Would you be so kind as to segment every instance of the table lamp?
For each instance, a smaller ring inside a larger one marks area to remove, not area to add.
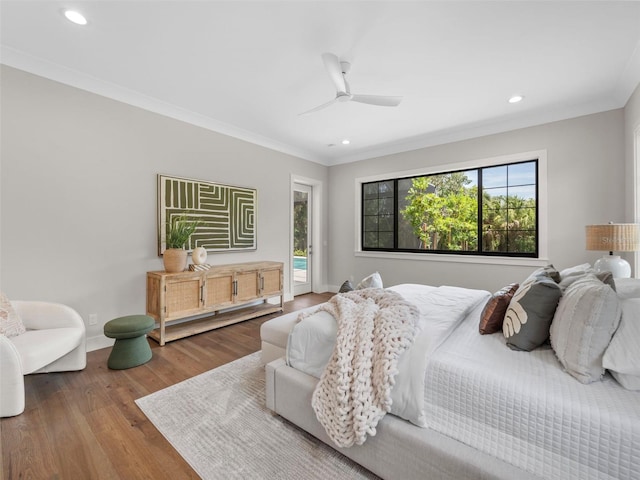
[[[619,252],[636,251],[640,250],[640,224],[626,223],[611,223],[600,225],[586,225],[586,250],[608,251],[609,253],[596,261],[594,265],[594,270],[599,273],[605,271],[611,271],[614,278],[629,278],[631,275],[631,268],[628,262],[618,255],[614,255],[613,252]]]

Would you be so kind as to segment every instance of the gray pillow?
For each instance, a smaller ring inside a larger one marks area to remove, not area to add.
[[[346,280],[341,286],[339,290],[339,293],[344,293],[355,290],[350,280]]]
[[[519,287],[512,299],[506,312],[503,324],[503,333],[509,347],[515,350],[531,351],[546,342],[549,337],[549,328],[562,293],[557,283],[543,272],[537,271],[538,275],[532,275]]]
[[[565,370],[581,382],[587,384],[601,379],[604,373],[603,356],[619,324],[621,316],[621,306],[616,292],[592,274],[588,274],[569,285],[560,301],[550,329],[552,347]]]
[[[545,267],[542,267],[533,272],[527,279],[531,279],[543,275],[551,278],[554,282],[559,283],[561,279],[560,273],[551,263]],[[526,281],[522,283],[526,283]]]
[[[596,277],[606,285],[607,285],[615,291],[616,291],[616,287],[614,278],[612,272],[608,271],[606,271],[602,272],[596,273]]]

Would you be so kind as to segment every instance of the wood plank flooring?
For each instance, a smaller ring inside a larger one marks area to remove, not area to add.
[[[107,359],[111,349],[107,348],[87,353],[87,368],[80,372],[66,372],[25,376],[26,410],[20,416],[0,419],[1,478],[6,480],[27,479],[83,480],[94,479],[179,479],[199,478],[196,474],[147,419],[134,403],[136,399],[259,350],[261,324],[279,314],[273,314],[175,341],[161,347],[153,340],[149,340],[154,356],[149,363],[132,369],[116,371],[107,369]],[[321,303],[330,298],[332,293],[302,295],[284,304],[285,313]]]

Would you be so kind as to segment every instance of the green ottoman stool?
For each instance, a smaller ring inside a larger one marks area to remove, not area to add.
[[[111,369],[126,369],[138,366],[148,362],[152,357],[152,353],[145,335],[154,328],[155,324],[154,319],[146,315],[131,315],[114,319],[108,322],[104,326],[104,332],[105,336],[116,339],[108,360],[108,367]]]

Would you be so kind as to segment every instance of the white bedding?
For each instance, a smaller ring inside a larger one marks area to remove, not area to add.
[[[391,413],[407,420],[419,426],[425,427],[424,396],[424,373],[428,359],[435,350],[451,333],[459,323],[475,309],[482,308],[490,293],[486,291],[444,286],[439,287],[411,284],[404,284],[388,288],[403,296],[406,300],[417,306],[420,316],[413,345],[400,358],[398,366],[399,370],[392,393]],[[336,323],[332,316],[326,312],[322,311],[305,318],[292,329],[287,346],[287,364],[314,377],[320,377],[330,357],[336,339]]]
[[[624,390],[609,374],[601,381],[584,386],[564,371],[550,347],[527,352],[514,351],[506,347],[504,337],[498,334],[480,336],[478,332],[478,319],[468,318],[430,358],[425,379],[425,410],[430,428],[547,479],[640,479],[640,393]]]
[[[394,390],[394,414],[405,418],[419,398],[424,403],[418,407],[420,414],[410,421],[434,430],[545,479],[616,480],[640,480],[640,392],[626,391],[607,373],[603,381],[584,385],[565,372],[550,347],[543,347],[528,353],[508,349],[502,334],[482,335],[478,333],[479,316],[489,293],[476,290],[479,299],[470,311],[463,307],[461,322],[452,312],[461,308],[459,304],[441,305],[442,309],[431,310],[437,288],[418,285],[401,285],[392,288],[417,305],[421,313],[420,329],[413,346],[400,360],[419,367],[426,362],[425,376],[416,383],[416,376],[399,375]],[[335,324],[328,318],[320,316],[303,321],[292,331],[288,359],[290,365],[318,378],[330,355],[335,337]],[[410,399],[418,384],[423,394]]]

